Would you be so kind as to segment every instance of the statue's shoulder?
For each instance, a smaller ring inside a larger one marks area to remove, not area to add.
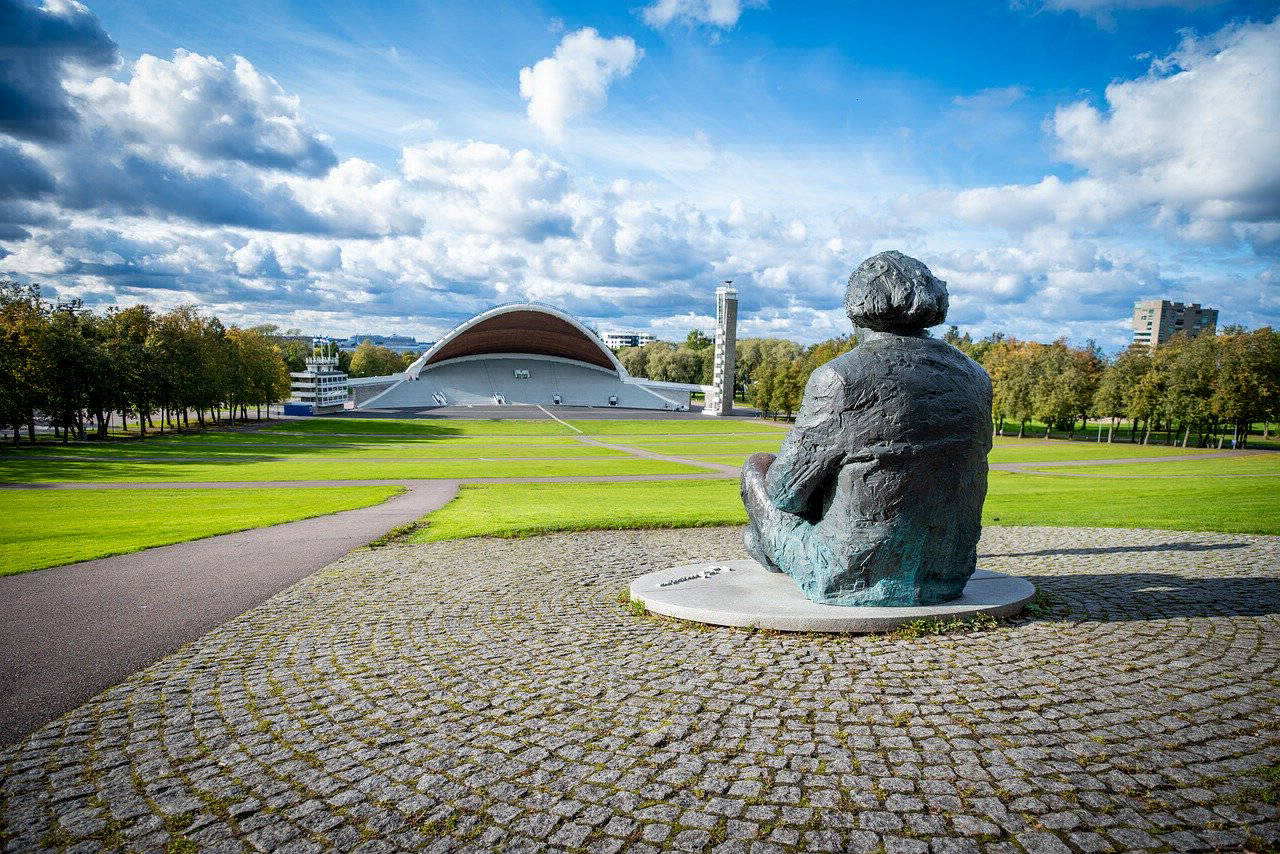
[[[855,347],[854,349],[839,356],[817,367],[811,374],[807,383],[807,389],[815,391],[835,391],[850,386],[859,372],[859,364],[862,360]]]

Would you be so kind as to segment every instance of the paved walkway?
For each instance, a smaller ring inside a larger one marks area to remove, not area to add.
[[[444,483],[465,484],[542,483],[617,483],[738,478],[738,468],[731,471],[713,471],[661,474],[546,476],[530,477],[478,477],[442,479],[330,479],[275,481],[185,481],[135,482],[121,481],[0,483],[0,489],[27,490],[158,489],[255,489],[260,488],[388,485],[425,486]]]
[[[1264,850],[1280,841],[1280,812],[1257,774],[1280,759],[1280,537],[1032,527],[988,529],[981,542],[982,566],[1027,576],[1055,598],[1049,613],[980,633],[916,638],[821,637],[694,626],[632,614],[616,597],[635,574],[684,560],[741,556],[741,528],[686,531],[594,532],[511,541],[479,540],[358,551],[190,644],[0,754],[0,834],[11,848],[118,846],[138,850],[350,850],[371,839],[371,850],[809,851],[958,852],[1097,852],[1121,850]]]
[[[235,616],[255,606],[347,552],[446,504],[456,493],[457,485],[449,480],[409,483],[407,492],[380,505],[27,573],[0,578],[0,743],[8,743]]]
[[[717,471],[727,476],[738,477],[741,470],[740,466],[736,466],[679,456],[670,455],[651,450],[584,437],[575,437],[577,441],[584,444],[625,453],[639,458],[652,460],[669,462],[710,469]]]

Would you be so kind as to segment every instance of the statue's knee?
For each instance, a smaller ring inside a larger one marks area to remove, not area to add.
[[[776,458],[776,454],[760,452],[752,454],[745,460],[742,469],[744,479],[748,477],[757,477],[763,479],[766,475],[770,467]]]
[[[770,503],[767,492],[766,479],[768,467],[773,462],[773,454],[754,454],[745,461],[742,468],[740,490],[748,515],[754,522],[766,513]]]
[[[758,498],[764,497],[767,473],[770,466],[776,458],[776,455],[765,453],[751,454],[745,461],[741,470],[741,484],[744,497],[748,495]]]

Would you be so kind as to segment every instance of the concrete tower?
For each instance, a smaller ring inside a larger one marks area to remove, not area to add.
[[[726,281],[722,287],[716,288],[717,307],[713,377],[711,393],[707,395],[704,414],[715,415],[731,415],[733,406],[736,357],[736,324],[738,300],[736,290],[731,287],[732,281]]]

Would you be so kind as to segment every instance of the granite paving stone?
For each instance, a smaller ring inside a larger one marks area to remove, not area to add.
[[[980,566],[1029,578],[1045,594],[1036,612],[981,631],[913,637],[805,635],[700,626],[634,613],[618,596],[638,574],[681,563],[742,558],[741,529],[597,532],[383,547],[356,551],[186,646],[0,752],[0,842],[6,850],[416,850],[1044,852],[1274,848],[1280,812],[1262,772],[1280,765],[1280,537],[1180,532],[1022,527],[987,529],[980,545]]]

